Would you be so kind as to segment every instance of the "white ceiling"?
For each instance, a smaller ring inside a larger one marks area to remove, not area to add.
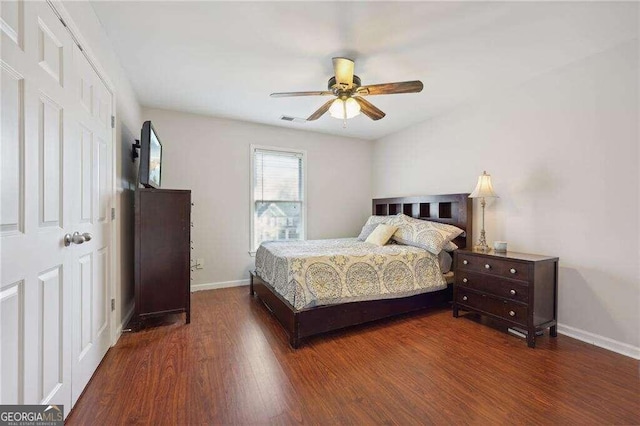
[[[376,139],[438,115],[456,106],[520,84],[534,77],[638,36],[638,5],[633,3],[547,3],[431,2],[409,3],[379,2],[220,2],[92,1],[93,8],[110,38],[142,105],[361,138]],[[367,84],[420,79],[425,87],[421,93],[368,97],[370,101],[388,114],[384,119],[374,122],[362,115],[348,121],[347,128],[327,114],[315,122],[291,123],[280,120],[281,114],[306,118],[328,99],[321,97],[270,99],[270,92],[325,90],[327,81],[333,75],[331,61],[333,55],[355,58],[357,75]]]

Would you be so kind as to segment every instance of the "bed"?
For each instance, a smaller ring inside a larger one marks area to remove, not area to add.
[[[443,276],[437,264],[436,256],[416,247],[389,244],[380,248],[353,238],[347,239],[275,242],[264,243],[256,252],[256,270],[251,273],[250,294],[257,296],[279,321],[288,333],[290,346],[297,349],[304,338],[347,327],[426,308],[446,306],[452,299],[451,276]],[[447,194],[430,196],[374,199],[372,203],[372,214],[379,216],[392,216],[402,213],[411,217],[454,225],[466,233],[452,241],[460,248],[471,246],[472,224],[472,205],[467,194]],[[393,286],[380,283],[377,277],[393,277]]]

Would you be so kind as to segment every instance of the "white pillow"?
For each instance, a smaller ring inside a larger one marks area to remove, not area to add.
[[[416,219],[403,214],[399,214],[389,223],[398,227],[392,238],[396,241],[403,244],[419,247],[437,255],[455,238],[463,233],[463,230],[451,225],[435,222]]]
[[[459,248],[456,244],[452,242],[448,242],[445,246],[444,249],[445,251],[450,252],[457,250]]]
[[[383,224],[378,224],[371,234],[366,238],[365,242],[374,244],[378,246],[384,246],[390,239],[397,229],[397,227],[392,225]]]
[[[359,241],[365,241],[367,238],[374,230],[379,224],[387,222],[394,218],[391,216],[370,216],[365,224],[362,229],[358,237]]]

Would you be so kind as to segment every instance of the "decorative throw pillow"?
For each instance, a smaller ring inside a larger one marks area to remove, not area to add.
[[[456,244],[452,242],[449,242],[445,245],[444,250],[447,252],[451,252],[456,250],[459,248]],[[455,236],[454,238],[456,238]]]
[[[397,228],[396,226],[384,224],[381,223],[377,225],[373,232],[366,238],[365,242],[374,244],[380,246],[384,246],[388,242],[392,235],[396,232]]]
[[[452,258],[450,254],[445,250],[442,250],[438,255],[438,261],[440,268],[441,272],[444,274],[448,273],[451,269],[452,263]]]
[[[440,253],[448,243],[465,231],[454,226],[430,221],[415,219],[403,214],[399,214],[389,223],[398,227],[392,238],[396,241],[403,244],[422,248],[436,255]]]
[[[379,224],[389,222],[393,217],[388,216],[370,216],[369,218],[363,227],[359,236],[358,235],[358,240],[365,241],[369,235],[370,235]]]

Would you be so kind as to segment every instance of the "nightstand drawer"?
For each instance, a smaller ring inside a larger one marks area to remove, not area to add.
[[[491,257],[484,257],[462,254],[458,254],[457,262],[457,268],[461,270],[467,270],[491,274],[524,281],[528,281],[530,277],[530,269],[528,264]]]
[[[477,290],[485,293],[526,303],[528,300],[529,287],[525,283],[479,273],[463,270],[459,270],[455,276],[456,284]]]
[[[514,302],[503,300],[481,293],[476,292],[463,287],[458,287],[456,298],[456,302],[463,306],[464,310],[464,305],[476,311],[493,315],[519,324],[526,325],[527,317],[527,306]]]

